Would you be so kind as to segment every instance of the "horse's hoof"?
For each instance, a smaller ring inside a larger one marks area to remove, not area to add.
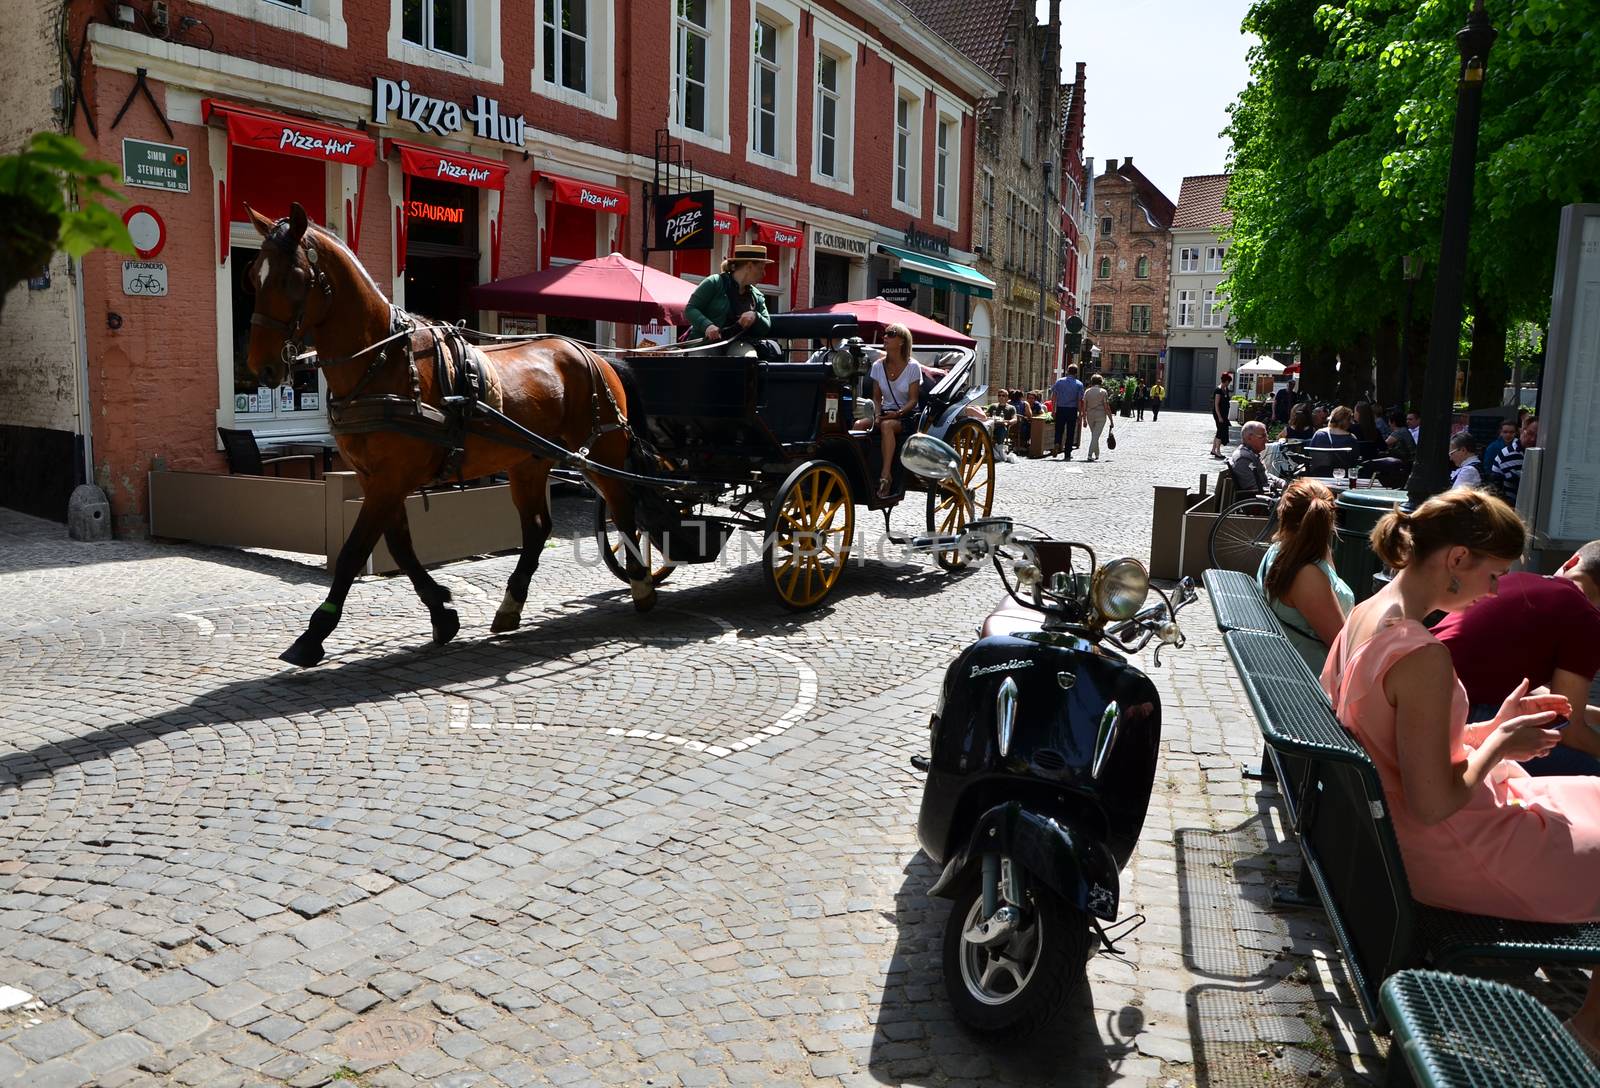
[[[433,636],[433,643],[438,644],[447,643],[454,638],[460,629],[460,622],[458,613],[452,609],[441,609],[434,614],[432,626]]]
[[[491,633],[505,633],[517,629],[520,625],[520,613],[498,611],[493,618],[491,625]]]
[[[440,603],[449,603],[453,599],[451,590],[447,587],[440,585]]]
[[[652,589],[646,594],[635,594],[634,601],[636,612],[641,613],[645,613],[651,611],[656,603],[657,593]]]
[[[292,665],[305,668],[317,665],[326,656],[321,643],[310,642],[302,638],[297,640],[289,648],[279,655],[279,659]]]

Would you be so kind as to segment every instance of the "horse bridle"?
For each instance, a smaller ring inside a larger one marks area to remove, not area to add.
[[[292,248],[268,238],[263,246],[264,252],[268,246],[291,257],[290,270],[282,275],[289,276],[298,271],[305,272],[309,281],[296,300],[289,291],[294,311],[291,321],[284,321],[263,313],[257,307],[253,311],[250,323],[283,332],[286,336],[279,355],[286,366],[293,366],[300,362],[307,353],[305,348],[306,314],[313,287],[319,290],[323,296],[325,314],[334,294],[331,278],[319,267],[316,247],[302,237]],[[305,266],[299,261],[302,254],[305,258]]]

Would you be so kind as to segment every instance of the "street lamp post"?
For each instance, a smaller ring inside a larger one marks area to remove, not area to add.
[[[1402,273],[1405,284],[1405,291],[1399,337],[1398,353],[1401,372],[1399,406],[1403,412],[1407,409],[1409,378],[1409,362],[1407,353],[1408,333],[1411,324],[1416,284],[1421,275],[1421,260],[1409,253],[1402,256]]]
[[[1476,1],[1466,24],[1455,36],[1461,59],[1452,153],[1443,213],[1442,236],[1431,323],[1428,357],[1419,409],[1421,427],[1413,469],[1408,482],[1409,503],[1414,507],[1448,486],[1446,456],[1458,358],[1463,289],[1473,200],[1474,172],[1487,56],[1497,35],[1490,23],[1481,0]]]

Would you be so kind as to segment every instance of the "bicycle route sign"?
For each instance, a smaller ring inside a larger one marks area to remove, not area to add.
[[[168,276],[166,262],[126,260],[122,262],[122,280],[123,290],[126,295],[137,297],[159,297],[166,296],[168,292]]]

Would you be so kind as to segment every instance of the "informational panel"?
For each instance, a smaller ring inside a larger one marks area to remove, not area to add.
[[[1600,539],[1600,415],[1600,204],[1570,205],[1563,209],[1552,300],[1552,315],[1542,389],[1539,444],[1545,451],[1539,485],[1538,517],[1534,529],[1539,542],[1557,545]]]

